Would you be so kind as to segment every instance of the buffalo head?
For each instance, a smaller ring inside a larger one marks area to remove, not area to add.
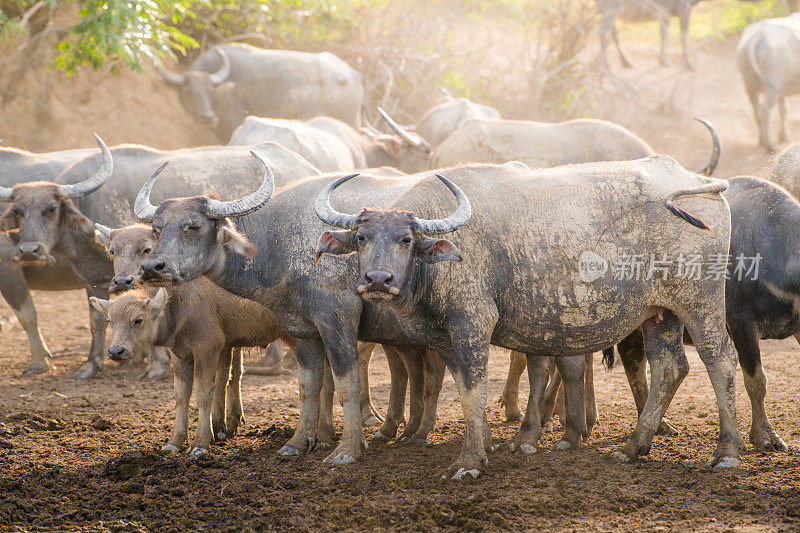
[[[217,126],[219,118],[212,105],[212,97],[214,93],[215,87],[226,81],[231,71],[231,62],[226,52],[222,48],[212,47],[218,52],[222,59],[222,64],[219,70],[213,73],[199,70],[191,70],[181,74],[176,74],[165,69],[157,62],[156,68],[164,81],[178,89],[181,103],[188,113],[198,120],[213,128]]]
[[[458,206],[452,214],[444,219],[427,220],[415,217],[411,212],[388,209],[364,209],[357,215],[339,213],[332,208],[329,200],[331,192],[337,187],[354,176],[345,176],[334,181],[319,193],[315,202],[315,210],[321,221],[343,229],[324,233],[318,244],[316,255],[317,260],[324,254],[346,254],[358,252],[359,279],[356,290],[365,300],[388,301],[399,295],[410,278],[416,260],[431,263],[447,260],[461,261],[461,256],[457,246],[448,240],[431,237],[452,232],[465,225],[471,215],[470,202],[461,190],[449,180],[437,174],[439,178],[457,198]]]
[[[12,204],[0,218],[0,231],[19,230],[19,239],[14,260],[21,263],[34,264],[52,261],[51,251],[61,239],[67,229],[72,229],[92,235],[94,231],[94,225],[80,212],[70,199],[87,195],[102,186],[113,172],[113,162],[111,154],[104,142],[95,133],[95,138],[103,154],[103,162],[99,170],[91,177],[77,183],[67,185],[50,182],[31,182],[19,184],[11,188],[0,187],[0,201],[8,202]]]
[[[136,356],[149,354],[158,333],[158,325],[159,317],[167,301],[167,295],[166,291],[162,286],[151,299],[142,291],[131,291],[113,301],[91,297],[90,302],[93,307],[105,315],[113,330],[113,340],[107,351],[109,358],[115,361],[129,360]]]
[[[142,187],[137,196],[134,208],[136,216],[142,221],[152,223],[152,230],[157,242],[148,259],[142,263],[140,273],[143,281],[158,284],[166,284],[194,279],[208,272],[220,270],[225,266],[226,250],[252,258],[257,252],[257,248],[238,232],[230,218],[243,216],[260,208],[268,201],[274,191],[274,176],[265,162],[256,153],[250,152],[263,168],[264,179],[258,190],[239,200],[223,202],[206,196],[198,196],[166,200],[158,206],[151,205],[149,195],[155,180],[166,164],[159,168]]]
[[[141,224],[136,224],[118,229],[109,228],[100,224],[95,224],[97,232],[96,236],[98,240],[106,249],[113,262],[114,274],[109,290],[110,293],[122,292],[138,287],[138,276],[142,264],[149,256],[156,243],[156,239],[150,226]]]

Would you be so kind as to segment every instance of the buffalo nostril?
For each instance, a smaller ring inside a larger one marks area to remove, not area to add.
[[[372,277],[368,274],[365,274],[365,279],[367,283],[372,283],[373,281]]]
[[[113,345],[108,348],[108,353],[111,358],[117,358],[122,357],[125,353],[126,349],[125,348],[120,346]]]
[[[153,266],[153,269],[157,271],[163,271],[166,267],[165,261],[164,263],[163,261],[158,263]]]
[[[393,279],[393,275],[391,274],[389,274],[384,281],[385,285],[386,284],[390,283]]]

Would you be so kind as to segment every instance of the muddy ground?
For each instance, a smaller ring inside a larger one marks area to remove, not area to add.
[[[635,425],[635,412],[621,366],[608,373],[595,361],[600,422],[579,451],[553,452],[559,433],[548,434],[542,453],[532,456],[511,455],[506,446],[519,424],[506,422],[498,403],[508,365],[507,354],[499,349],[491,354],[488,416],[498,448],[485,475],[458,483],[438,478],[458,453],[464,424],[453,381],[447,376],[439,406],[439,424],[426,445],[373,443],[357,464],[335,468],[322,463],[323,450],[286,461],[276,451],[289,439],[300,410],[295,377],[244,376],[243,393],[247,422],[241,435],[213,448],[209,456],[198,460],[158,452],[170,434],[174,406],[170,382],[143,382],[136,379],[142,368],[109,362],[99,379],[86,383],[70,379],[88,352],[87,312],[81,291],[35,294],[45,334],[55,352],[55,371],[40,377],[18,377],[27,357],[25,335],[14,321],[4,325],[0,354],[0,474],[0,526],[10,529],[225,530],[284,528],[301,529],[507,529],[542,528],[583,530],[706,529],[725,531],[763,529],[796,530],[800,525],[800,420],[797,412],[800,350],[795,341],[765,342],[765,367],[770,380],[767,408],[777,429],[790,446],[788,454],[745,453],[741,469],[723,473],[702,466],[715,447],[717,415],[711,384],[695,352],[689,348],[691,369],[667,415],[682,433],[674,437],[656,437],[650,456],[635,465],[617,465],[607,458]],[[370,370],[374,400],[381,411],[386,406],[389,377],[385,357],[377,355]],[[745,393],[738,394],[739,428],[746,435],[750,412]]]
[[[552,452],[559,433],[548,435],[543,453],[533,456],[511,455],[506,447],[518,423],[506,423],[497,403],[508,366],[507,354],[498,350],[491,358],[489,420],[499,449],[490,456],[491,468],[481,478],[454,483],[438,477],[458,453],[464,424],[453,381],[447,376],[439,406],[439,424],[426,445],[372,445],[357,464],[334,468],[322,463],[322,450],[285,461],[275,453],[290,436],[300,408],[295,376],[244,376],[243,393],[247,423],[235,440],[214,447],[209,456],[198,460],[158,453],[170,432],[174,407],[171,382],[139,382],[140,368],[109,363],[100,377],[86,384],[70,378],[84,360],[89,348],[88,311],[83,293],[35,293],[43,333],[55,355],[56,370],[43,376],[19,377],[29,358],[25,334],[12,318],[0,332],[0,483],[0,529],[172,530],[317,529],[503,529],[640,530],[693,529],[728,531],[800,529],[800,391],[800,350],[794,340],[762,343],[769,381],[767,408],[776,427],[789,446],[789,453],[745,453],[741,469],[719,473],[702,467],[716,445],[717,413],[710,382],[694,351],[689,349],[692,368],[667,414],[682,433],[674,437],[656,437],[650,456],[634,465],[616,465],[607,458],[635,425],[635,411],[621,367],[606,373],[596,360],[596,383],[601,420],[588,441],[576,452]],[[675,155],[689,167],[698,166],[707,152],[707,134],[689,119],[693,113],[708,117],[719,126],[725,145],[719,176],[765,172],[771,158],[754,146],[756,130],[734,63],[735,41],[695,50],[697,72],[658,67],[654,48],[628,46],[638,67],[608,82],[618,97],[598,102],[598,114],[629,126],[660,151]],[[385,410],[389,379],[385,358],[377,356],[371,368],[372,391],[379,410]],[[738,379],[739,428],[746,438],[750,418],[748,400]],[[800,135],[799,114],[790,112],[790,131]],[[12,317],[8,306],[0,301],[0,317]]]

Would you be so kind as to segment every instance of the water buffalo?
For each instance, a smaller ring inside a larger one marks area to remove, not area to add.
[[[534,168],[550,167],[567,164],[601,161],[633,160],[656,154],[654,150],[643,140],[632,132],[614,123],[592,119],[579,119],[558,123],[545,123],[529,121],[495,120],[469,120],[449,136],[431,155],[431,164],[434,168],[468,162],[503,163],[514,159]],[[696,172],[711,175],[717,164],[720,152],[720,141],[715,129],[707,120],[697,119],[708,128],[712,136],[712,152],[703,168]]]
[[[634,161],[586,164],[531,171],[507,166],[477,165],[444,169],[438,179],[429,176],[408,189],[387,209],[365,209],[354,215],[332,208],[329,194],[349,177],[333,181],[314,201],[319,219],[342,230],[322,233],[317,253],[356,254],[356,258],[342,264],[359,268],[352,289],[366,301],[396,312],[402,331],[415,343],[438,350],[453,375],[461,397],[466,423],[464,448],[449,472],[454,478],[478,474],[488,463],[485,449],[490,443],[485,414],[489,344],[527,353],[532,386],[526,418],[512,445],[536,447],[540,434],[537,389],[546,356],[581,355],[613,345],[641,325],[644,331],[654,388],[630,440],[614,457],[627,462],[647,453],[661,419],[688,368],[682,342],[683,326],[691,333],[714,386],[720,413],[720,441],[709,463],[721,467],[739,466],[741,438],[737,429],[734,396],[736,353],[725,330],[724,278],[700,280],[612,274],[585,278],[579,265],[588,258],[608,266],[629,255],[645,256],[643,269],[654,266],[646,257],[655,253],[677,258],[681,254],[727,254],[730,234],[730,212],[719,193],[727,188],[726,181],[703,178],[687,171],[666,155]],[[567,410],[582,411],[583,406],[567,402]],[[452,241],[438,237],[453,232]]]
[[[237,43],[212,48],[198,57],[184,74],[176,74],[159,67],[160,74],[167,83],[178,88],[182,105],[196,119],[213,127],[220,123],[227,127],[217,131],[221,141],[228,139],[233,129],[248,115],[293,119],[306,119],[322,115],[338,118],[354,127],[359,127],[364,98],[364,89],[361,75],[342,60],[329,52],[311,53],[283,50],[269,50]],[[225,104],[214,107],[215,100]]]
[[[800,312],[797,305],[800,300],[800,292],[797,250],[800,249],[800,237],[796,229],[800,223],[800,203],[781,187],[762,179],[753,177],[737,177],[729,180],[730,186],[724,195],[730,206],[732,227],[728,272],[729,278],[726,283],[725,304],[728,329],[739,356],[745,385],[751,403],[752,417],[749,440],[757,451],[786,451],[787,447],[770,422],[764,407],[767,379],[761,363],[759,339],[783,339],[794,335],[800,343]],[[647,394],[643,347],[640,334],[637,332],[617,346],[638,407],[643,404]]]
[[[303,156],[323,172],[348,171],[370,167],[394,167],[406,172],[417,172],[427,168],[427,154],[423,154],[394,136],[386,135],[368,135],[360,133],[343,121],[329,117],[316,117],[307,121],[273,119],[250,116],[235,130],[228,145],[249,145],[269,141],[278,143]]]
[[[749,25],[742,34],[737,49],[737,61],[759,130],[759,145],[771,152],[775,150],[775,145],[769,131],[770,116],[773,108],[778,105],[781,122],[778,141],[783,142],[788,139],[786,128],[786,96],[800,92],[800,63],[796,60],[800,50],[800,14],[794,14],[787,17],[761,20]]]
[[[176,412],[173,435],[161,450],[179,452],[187,439],[189,401],[194,384],[197,390],[198,427],[194,440],[187,453],[198,456],[207,453],[211,442],[234,436],[240,423],[244,421],[238,380],[230,382],[232,363],[231,345],[237,343],[266,345],[277,333],[272,318],[260,305],[236,297],[202,277],[169,294],[164,288],[132,289],[113,301],[91,297],[91,304],[109,320],[113,331],[113,340],[108,352],[110,358],[119,362],[148,352],[157,346],[169,348],[174,354],[173,360]],[[235,365],[237,378],[241,377],[241,354],[240,350]],[[226,395],[230,386],[232,398],[226,413]]]
[[[14,235],[0,234],[0,292],[13,311],[28,336],[31,353],[31,361],[24,374],[33,374],[43,372],[48,369],[47,361],[51,356],[46,344],[39,331],[37,314],[28,289],[46,290],[83,289],[86,285],[74,272],[69,264],[58,263],[43,265],[28,265],[24,267],[12,260],[18,251]],[[0,148],[0,186],[11,187],[19,183],[30,181],[54,181],[64,169],[94,152],[86,149],[69,150],[46,153],[34,153],[14,148]]]
[[[687,69],[694,70],[688,54],[687,47],[688,26],[692,7],[703,0],[597,0],[598,11],[601,17],[600,29],[601,45],[601,53],[600,58],[603,65],[608,69],[607,56],[607,48],[612,37],[624,67],[629,68],[633,66],[624,54],[620,46],[615,24],[617,18],[633,22],[655,20],[660,23],[661,43],[660,61],[663,66],[669,65],[666,48],[669,37],[669,23],[671,17],[676,16],[680,18],[681,37],[684,63]]]
[[[257,165],[245,147],[211,147],[166,151],[133,145],[123,145],[112,149],[108,155],[113,156],[114,170],[106,186],[90,195],[72,200],[75,209],[86,219],[86,232],[71,230],[64,234],[63,224],[41,226],[47,233],[40,238],[52,243],[54,266],[41,267],[33,273],[20,274],[0,277],[0,292],[17,291],[30,277],[35,286],[58,290],[73,288],[73,278],[80,279],[90,296],[108,299],[108,286],[113,274],[112,265],[104,249],[95,241],[93,221],[115,228],[135,221],[131,207],[132,200],[148,176],[147,171],[171,159],[169,171],[154,193],[154,197],[165,198],[174,194],[188,194],[215,191],[225,195],[237,195],[261,181]],[[252,148],[273,166],[277,182],[281,185],[296,177],[317,174],[318,170],[302,158],[278,145],[266,143]],[[88,362],[75,376],[80,379],[92,378],[102,367],[104,355],[105,318],[90,306],[93,338]],[[58,184],[67,186],[88,180],[103,163],[104,156],[90,156],[73,165],[55,180]],[[31,340],[32,366],[41,371],[47,368],[48,353],[42,343],[36,341],[41,338],[34,322],[20,320]],[[0,253],[11,257],[31,247],[31,243],[13,243],[13,249]],[[30,195],[41,189],[42,198],[48,197],[50,187],[28,187]],[[73,273],[62,282],[57,274],[67,269]],[[22,272],[21,267],[12,263],[1,268]]]

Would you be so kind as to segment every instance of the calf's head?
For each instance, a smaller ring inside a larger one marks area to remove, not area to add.
[[[92,306],[105,315],[112,328],[112,342],[108,349],[108,357],[115,361],[129,360],[138,355],[148,354],[156,339],[160,317],[167,300],[167,291],[162,286],[151,299],[144,290],[129,291],[119,298],[112,301],[91,297],[90,302]]]
[[[406,211],[379,209],[364,209],[357,215],[339,213],[330,206],[330,194],[336,187],[355,176],[345,176],[334,181],[319,193],[315,202],[315,210],[320,220],[343,230],[325,232],[318,243],[316,256],[317,262],[322,254],[348,254],[354,252],[358,254],[359,278],[356,289],[363,299],[377,301],[389,301],[399,295],[410,278],[417,260],[428,263],[433,263],[446,260],[461,261],[461,256],[457,246],[448,240],[431,237],[452,232],[465,225],[471,215],[471,205],[464,193],[452,182],[437,173],[438,177],[457,198],[458,206],[452,214],[444,219],[429,220],[418,218]]]
[[[141,265],[140,273],[142,280],[154,284],[166,284],[194,279],[209,272],[220,270],[224,267],[227,251],[250,257],[256,256],[257,248],[238,232],[230,218],[243,216],[260,208],[269,200],[274,189],[274,176],[266,164],[256,153],[250,152],[263,168],[264,179],[258,190],[242,199],[224,202],[204,196],[198,196],[166,200],[158,206],[151,205],[149,198],[150,191],[157,177],[166,165],[162,165],[143,186],[139,192],[134,207],[136,215],[140,220],[151,223],[153,235],[157,242],[147,259]]]
[[[84,196],[96,190],[103,185],[113,172],[113,162],[111,154],[104,142],[95,133],[95,137],[103,154],[103,162],[100,169],[91,177],[74,184],[65,185],[51,182],[31,182],[19,184],[11,188],[0,187],[0,201],[11,202],[11,205],[0,218],[0,231],[19,230],[19,240],[14,260],[23,264],[39,264],[53,260],[51,251],[61,239],[68,228],[92,235],[95,227],[78,209],[70,199]]]
[[[112,293],[126,291],[138,287],[138,277],[141,266],[149,256],[156,243],[156,239],[150,226],[141,224],[136,224],[117,229],[109,228],[100,224],[95,224],[97,232],[96,236],[98,240],[106,249],[113,262],[114,274],[109,290]]]

